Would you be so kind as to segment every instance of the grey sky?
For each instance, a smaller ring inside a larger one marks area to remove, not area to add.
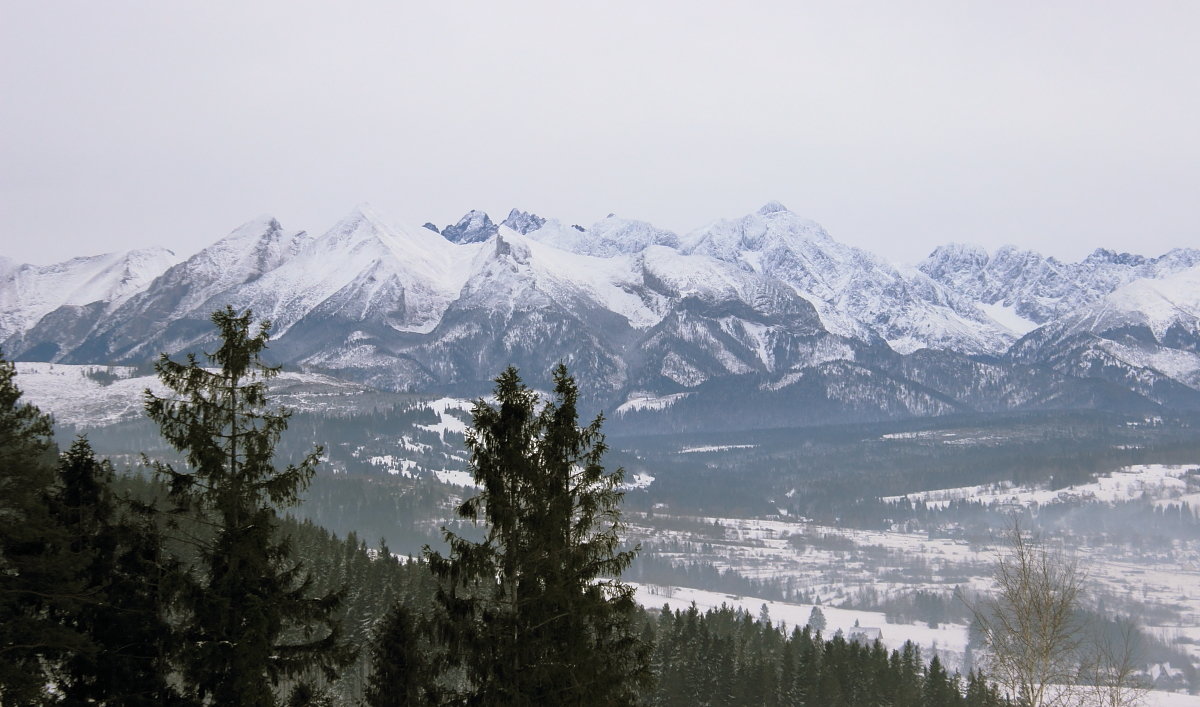
[[[0,0],[0,255],[38,264],[72,256],[158,244],[189,255],[260,213],[272,213],[287,227],[322,232],[362,200],[394,221],[450,223],[474,207],[500,218],[513,206],[587,225],[611,212],[685,232],[718,218],[739,216],[774,198],[826,226],[836,239],[912,263],[939,243],[1015,244],[1074,259],[1099,246],[1150,254],[1200,243],[1200,2],[1132,2],[605,2],[124,2]]]

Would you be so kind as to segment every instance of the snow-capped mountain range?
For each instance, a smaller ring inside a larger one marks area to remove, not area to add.
[[[108,254],[42,267],[0,261],[0,339],[5,357],[21,360],[90,364],[139,364],[160,353],[205,350],[211,342],[210,313],[220,307],[248,308],[273,322],[272,356],[289,367],[318,371],[384,389],[478,394],[504,365],[517,364],[534,383],[559,360],[567,363],[591,397],[636,425],[702,429],[732,418],[738,425],[807,423],[1000,410],[1096,408],[1127,410],[1200,409],[1200,251],[1180,248],[1154,259],[1099,250],[1079,263],[1063,263],[1031,251],[1003,248],[994,253],[962,245],[941,246],[915,268],[898,267],[867,251],[837,242],[820,226],[772,202],[753,213],[680,235],[644,222],[610,216],[585,229],[514,209],[498,224],[479,210],[444,228],[391,223],[363,204],[321,236],[286,229],[273,218],[259,217],[185,260],[165,250]]]

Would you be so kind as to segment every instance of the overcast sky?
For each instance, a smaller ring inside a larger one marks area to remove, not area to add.
[[[472,207],[501,218],[514,206],[585,226],[612,212],[682,232],[751,211],[771,199],[825,225],[835,239],[913,263],[939,243],[1016,244],[1075,260],[1098,246],[1151,254],[1200,241],[1200,2],[1013,1],[977,2],[483,2],[125,2],[0,0],[0,256],[43,264],[76,255],[155,245],[191,254],[258,214],[271,213],[286,226],[321,233],[363,200],[392,221],[451,223]]]

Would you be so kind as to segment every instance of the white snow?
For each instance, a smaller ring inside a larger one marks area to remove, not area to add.
[[[630,395],[626,402],[616,408],[615,413],[619,415],[629,412],[647,410],[657,411],[669,408],[680,400],[692,394],[690,393],[681,393],[659,396],[648,393],[635,393]]]
[[[593,225],[583,233],[554,219],[549,220],[539,229],[528,234],[529,238],[575,253],[607,258],[622,254],[629,254],[639,252],[652,245],[678,247],[679,237],[673,233],[656,227],[646,222],[610,216]]]
[[[1023,335],[1040,326],[1035,322],[1031,321],[1017,314],[1014,307],[999,302],[992,304],[980,303],[979,306],[987,316],[1002,326],[1019,335]]]
[[[656,478],[648,473],[635,473],[622,485],[628,489],[644,489],[649,487]]]
[[[872,253],[836,242],[820,225],[791,213],[778,202],[770,202],[757,212],[735,220],[721,220],[684,236],[681,251],[689,255],[702,254],[787,283],[816,307],[826,328],[837,334],[862,338],[866,330],[878,334],[903,354],[925,347],[949,347],[973,353],[1000,353],[1013,342],[1013,334],[983,315],[972,301],[947,289],[916,268],[898,268]]]
[[[1192,466],[1158,465],[1139,465],[1124,468],[1114,473],[1098,477],[1094,482],[1054,490],[1025,487],[1004,483],[943,489],[881,498],[884,502],[921,501],[932,507],[943,508],[954,500],[966,500],[987,505],[1006,504],[1025,506],[1077,501],[1091,501],[1112,503],[1146,497],[1157,499],[1173,499],[1177,504],[1189,487],[1184,477],[1197,468]]]
[[[388,474],[395,475],[399,475],[412,478],[413,474],[412,472],[416,467],[416,462],[406,459],[397,458],[392,455],[382,455],[380,456],[374,456],[368,459],[368,463],[374,466],[383,467]]]
[[[472,260],[484,244],[454,244],[430,230],[419,226],[393,226],[383,221],[369,205],[362,204],[325,234],[308,244],[302,251],[273,270],[227,295],[241,307],[247,307],[277,323],[273,333],[278,337],[313,308],[331,300],[350,308],[350,313],[361,317],[372,311],[395,309],[397,294],[403,292],[403,310],[390,322],[397,330],[421,333],[432,331],[468,279]]]
[[[473,405],[472,401],[463,399],[446,397],[427,402],[425,406],[433,410],[439,416],[439,422],[429,425],[418,425],[417,428],[436,433],[444,440],[446,432],[465,434],[470,426],[460,417],[449,413],[452,410],[469,413]]]
[[[465,487],[477,487],[471,474],[465,471],[441,469],[433,472],[436,477],[444,483]]]
[[[155,248],[76,258],[46,266],[11,264],[0,271],[0,342],[12,334],[29,328],[48,313],[63,305],[83,305],[99,302],[109,303],[105,311],[110,311],[147,287],[151,282],[179,260],[173,252],[162,248]]]
[[[1172,324],[1180,322],[1193,326],[1200,318],[1200,267],[1193,267],[1157,280],[1153,279],[1137,280],[1114,291],[1103,299],[1097,316],[1102,318],[1110,311],[1140,314],[1159,339]]]
[[[144,416],[144,390],[149,389],[156,395],[164,396],[168,392],[154,375],[135,376],[136,370],[131,367],[57,364],[40,362],[16,362],[17,385],[23,391],[25,400],[52,414],[57,422],[86,428],[103,426]],[[320,374],[285,371],[272,380],[273,402],[300,411],[329,411],[352,405],[369,388]],[[88,376],[98,374],[116,375],[117,379],[107,385]]]
[[[564,250],[523,235],[502,226],[500,236],[514,245],[525,249],[538,285],[550,297],[565,301],[580,295],[625,318],[632,327],[642,329],[649,328],[660,321],[662,314],[654,309],[638,293],[643,282],[634,256],[594,257]]]
[[[856,625],[881,628],[881,642],[889,649],[900,649],[907,640],[921,647],[924,658],[928,660],[936,653],[952,669],[959,667],[967,644],[967,626],[959,624],[945,624],[935,629],[923,624],[902,624],[890,623],[882,612],[851,610],[825,605],[819,605],[827,623],[823,636],[830,637],[839,630],[848,635]],[[673,610],[686,611],[694,604],[700,613],[723,606],[742,609],[757,617],[761,608],[765,604],[772,620],[777,623],[782,622],[789,628],[805,626],[815,605],[789,603],[682,587],[669,587],[629,582],[636,590],[635,599],[647,609],[661,609],[665,604]]]
[[[714,445],[686,447],[679,450],[679,454],[706,453],[735,450],[740,449],[753,449],[759,445],[753,444],[734,444],[732,445]]]

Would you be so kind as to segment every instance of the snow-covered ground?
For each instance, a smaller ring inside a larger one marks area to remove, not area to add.
[[[907,640],[921,646],[923,654],[928,660],[936,652],[948,666],[960,667],[967,642],[967,626],[959,624],[946,624],[934,629],[920,623],[902,624],[890,623],[882,612],[851,610],[822,605],[821,610],[827,622],[823,635],[832,636],[838,631],[848,634],[857,626],[881,629],[881,641],[890,649],[899,649]],[[805,626],[815,605],[790,603],[688,588],[631,583],[635,587],[637,601],[648,609],[661,609],[665,604],[673,610],[685,611],[694,603],[700,612],[725,606],[742,609],[758,617],[762,606],[766,606],[772,620],[777,624],[781,622],[788,628]]]
[[[477,488],[473,478],[470,473],[464,471],[440,469],[434,471],[434,475],[441,481],[448,484],[459,486]]]
[[[24,393],[24,399],[52,414],[58,423],[82,427],[97,427],[144,417],[144,391],[148,389],[158,396],[168,392],[155,375],[139,375],[135,368],[118,366],[74,365],[39,362],[16,362],[17,385]],[[380,397],[395,399],[392,395],[322,374],[284,371],[271,381],[272,398],[276,403],[297,411],[322,411],[334,414],[340,411],[361,409]]]
[[[986,505],[1011,504],[1024,506],[1083,501],[1111,503],[1149,497],[1162,506],[1182,502],[1197,496],[1187,493],[1190,487],[1187,477],[1191,477],[1200,484],[1200,469],[1191,465],[1138,465],[1124,468],[1114,473],[1098,477],[1094,482],[1056,490],[1040,489],[1009,484],[998,484],[942,489],[882,498],[888,502],[923,502],[929,507],[944,508],[952,501],[968,500]]]
[[[462,413],[466,413],[465,417],[470,417],[470,411],[473,405],[473,401],[455,398],[441,398],[424,404],[432,410],[439,416],[439,422],[431,425],[418,425],[420,429],[437,433],[444,440],[446,432],[465,434],[468,429],[468,424],[464,421]],[[451,410],[458,411],[460,415],[451,414]]]
[[[679,454],[685,454],[706,453],[727,451],[741,449],[751,449],[758,446],[754,444],[737,444],[733,445],[712,445],[685,447],[679,450]]]

